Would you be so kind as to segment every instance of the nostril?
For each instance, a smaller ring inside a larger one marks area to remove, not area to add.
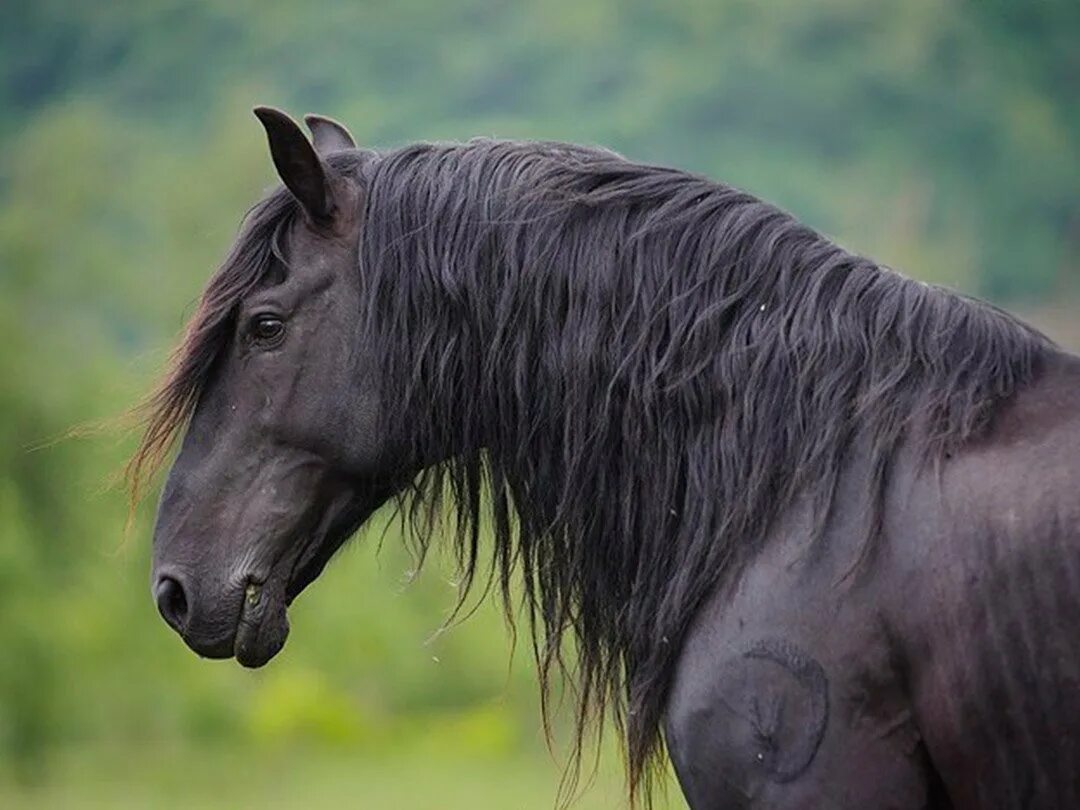
[[[155,596],[159,612],[167,623],[179,633],[183,633],[186,623],[188,608],[188,603],[185,591],[180,581],[171,576],[163,575],[158,580],[155,590]]]

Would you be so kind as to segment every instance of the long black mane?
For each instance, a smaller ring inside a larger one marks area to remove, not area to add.
[[[636,164],[609,153],[575,146],[481,140],[460,145],[418,145],[382,155],[343,152],[332,164],[363,179],[366,208],[358,266],[363,291],[362,340],[381,363],[380,394],[394,409],[387,429],[406,473],[427,465],[403,497],[409,514],[427,516],[449,492],[458,516],[457,549],[465,585],[498,583],[511,613],[518,583],[544,685],[555,670],[568,668],[576,685],[578,743],[591,722],[610,714],[626,737],[631,786],[640,787],[661,750],[659,721],[681,640],[705,597],[738,576],[777,519],[799,497],[809,497],[820,525],[827,520],[841,470],[857,436],[869,450],[872,474],[866,481],[867,529],[864,560],[873,557],[892,459],[903,442],[916,442],[923,459],[937,460],[987,429],[996,405],[1034,377],[1050,344],[1041,335],[986,304],[908,279],[847,252],[786,214],[736,189],[679,171]],[[214,279],[151,414],[151,436],[171,438],[189,412],[228,330],[221,326],[274,253],[267,243],[293,211],[280,190],[257,208],[233,256]],[[480,525],[490,526],[492,541],[482,541]]]

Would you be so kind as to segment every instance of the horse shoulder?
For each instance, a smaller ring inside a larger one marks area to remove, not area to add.
[[[1080,505],[1080,360],[1061,356],[1053,361],[1039,380],[1001,409],[988,436],[951,459],[924,502],[933,501],[934,532],[913,538],[906,615],[899,619],[909,644],[916,714],[931,755],[958,806],[1080,806],[1080,704]]]
[[[719,592],[699,614],[683,648],[668,702],[664,733],[675,768],[691,807],[774,808],[909,808],[930,806],[932,785],[925,754],[898,666],[893,636],[881,613],[876,579],[840,581],[848,555],[807,556],[806,516],[794,515],[730,591]],[[851,538],[856,535],[843,520],[833,533]]]

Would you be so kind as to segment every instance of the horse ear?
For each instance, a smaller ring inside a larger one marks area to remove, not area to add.
[[[335,209],[332,190],[332,178],[330,172],[296,122],[282,111],[269,107],[254,108],[254,113],[265,128],[274,164],[283,183],[296,198],[310,218],[317,222],[325,222],[331,219]]]
[[[303,117],[306,124],[312,135],[316,152],[321,156],[325,156],[331,153],[356,148],[355,140],[344,125],[330,118],[314,114],[308,114]]]

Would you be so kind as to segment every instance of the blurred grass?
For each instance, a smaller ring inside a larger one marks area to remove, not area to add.
[[[420,755],[416,752],[365,756],[297,750],[261,758],[234,747],[202,749],[131,749],[66,753],[56,759],[49,782],[35,790],[0,784],[0,806],[10,810],[110,810],[121,806],[152,810],[235,810],[239,808],[327,810],[351,807],[391,810],[470,810],[477,808],[500,808],[504,810],[553,810],[559,771],[555,764],[535,756],[511,757],[464,755],[451,749]],[[621,775],[608,766],[573,806],[579,810],[608,810],[623,803]],[[657,802],[657,809],[685,807],[675,794]]]

